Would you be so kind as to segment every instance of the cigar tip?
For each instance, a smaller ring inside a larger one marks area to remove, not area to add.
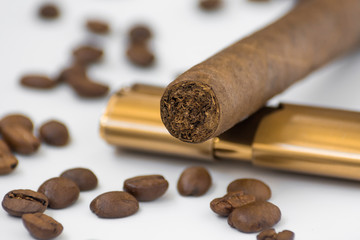
[[[161,118],[165,126],[171,135],[185,142],[198,143],[205,141],[212,137],[218,127],[220,115],[219,106],[217,99],[211,87],[208,85],[201,82],[191,81],[185,81],[169,86],[165,91],[160,102],[161,114]]]

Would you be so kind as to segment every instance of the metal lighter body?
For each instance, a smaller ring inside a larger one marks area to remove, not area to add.
[[[200,144],[185,143],[171,136],[161,122],[160,111],[160,99],[163,92],[163,88],[140,84],[136,84],[131,87],[122,89],[112,96],[100,121],[100,133],[103,139],[110,144],[123,148],[203,159],[212,161],[229,159],[239,161],[246,161],[258,166],[288,171],[356,180],[360,180],[360,113],[356,112],[288,104],[282,104],[277,108],[265,107],[221,135]]]

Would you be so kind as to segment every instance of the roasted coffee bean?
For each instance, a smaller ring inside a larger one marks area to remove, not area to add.
[[[147,26],[143,25],[137,25],[133,27],[132,27],[129,32],[130,42],[133,43],[140,43],[142,44],[149,40],[152,36],[151,30]]]
[[[81,46],[79,47],[73,51],[73,56],[74,56],[77,63],[79,64],[86,65],[100,61],[103,55],[103,51],[100,49],[90,46]]]
[[[142,176],[139,176],[127,179],[124,183],[124,190],[129,193],[133,195],[138,201],[151,201],[156,199],[163,195],[166,191],[169,185],[167,181],[163,176],[159,175],[146,175]]]
[[[202,9],[207,10],[215,10],[220,8],[222,4],[222,0],[200,0],[199,3],[199,5]]]
[[[104,84],[92,81],[83,79],[84,80],[75,81],[70,84],[75,91],[80,97],[87,98],[96,98],[106,96],[109,90],[108,86]]]
[[[33,124],[31,120],[31,119],[24,115],[20,114],[11,114],[2,118],[0,122],[0,131],[2,127],[6,125],[20,125],[26,128],[27,130],[32,131],[33,129]]]
[[[98,217],[103,218],[119,218],[126,217],[132,215],[137,212],[139,208],[139,204],[136,198],[130,194],[126,192],[120,191],[114,191],[110,192],[106,192],[98,196],[91,202],[90,207],[91,211],[95,213]]]
[[[50,179],[46,181],[39,187],[38,192],[42,193],[47,196],[49,202],[48,207],[55,209],[61,209],[69,206],[73,204],[78,199],[80,191],[76,183],[69,179],[60,177],[56,177]]]
[[[212,183],[212,180],[210,175],[208,171],[203,167],[200,167],[196,166],[194,167],[190,167],[184,170],[180,176],[180,177],[177,183],[177,189],[180,194],[184,196],[199,196],[203,195],[207,192],[210,187]]]
[[[29,213],[44,212],[48,205],[48,199],[44,194],[30,190],[26,189],[20,189],[18,190],[14,190],[7,193],[4,197],[2,202],[2,206],[6,212],[7,212],[11,215],[15,216],[20,217],[24,214]]]
[[[33,133],[21,125],[14,124],[10,124],[2,127],[1,129],[3,137],[7,144],[9,145],[12,150],[18,153],[27,155],[33,153],[37,151],[40,145],[40,141],[33,134]]]
[[[52,19],[57,18],[60,14],[60,12],[57,6],[53,4],[44,4],[46,5],[42,5],[39,10],[39,16],[46,19]]]
[[[229,225],[243,232],[250,233],[258,232],[271,227],[275,225],[279,221],[281,217],[281,213],[279,208],[275,205],[269,202],[263,201],[255,201],[255,202],[247,204],[241,207],[234,209],[228,217],[228,221]]]
[[[92,19],[87,21],[86,26],[89,31],[98,34],[105,34],[109,33],[110,29],[109,24],[106,22],[102,20],[101,20]]]
[[[274,240],[278,239],[276,237],[277,235],[274,229],[272,228],[270,229],[268,229],[264,230],[257,235],[257,240]]]
[[[147,67],[152,65],[154,61],[155,58],[152,52],[150,52],[150,51],[145,44],[131,44],[128,49],[127,52],[127,56],[130,61],[135,65],[143,67]]]
[[[86,67],[80,64],[75,64],[67,68],[62,71],[57,79],[57,82],[63,82],[67,83],[71,85],[74,82],[82,81],[84,80],[88,80],[88,77],[86,71]]]
[[[227,194],[221,198],[216,198],[210,202],[210,208],[216,213],[222,216],[228,216],[234,209],[253,202],[255,201],[255,197],[251,195],[244,195],[243,191],[240,191],[236,192],[231,192]]]
[[[256,197],[256,200],[266,200],[270,199],[271,195],[271,190],[268,185],[261,181],[256,179],[248,179],[245,178],[241,179],[237,179],[230,183],[227,188],[227,192],[239,191],[243,191],[244,193],[248,195],[252,195]]]
[[[81,191],[85,191],[95,189],[98,183],[98,181],[96,176],[91,170],[84,168],[74,168],[65,171],[59,176],[62,177],[67,178],[75,182],[78,186],[80,190]]]
[[[17,166],[18,165],[18,161],[16,157],[11,153],[10,149],[7,145],[4,140],[0,139],[0,175],[8,174],[14,170]]]
[[[40,89],[48,89],[52,88],[56,86],[56,82],[50,79],[49,77],[41,75],[26,75],[21,78],[20,82],[23,86]]]
[[[23,223],[25,227],[32,236],[37,239],[44,240],[52,239],[58,236],[62,233],[63,229],[63,225],[58,222],[51,217],[45,214],[41,213],[34,213],[32,214],[24,214],[22,217]]]
[[[62,123],[58,121],[52,120],[45,123],[40,127],[39,131],[40,139],[46,143],[50,145],[57,146],[63,146],[67,144],[69,140],[69,135],[67,127]]]
[[[277,236],[276,240],[294,240],[295,236],[295,235],[292,231],[286,230],[283,231],[278,233]]]

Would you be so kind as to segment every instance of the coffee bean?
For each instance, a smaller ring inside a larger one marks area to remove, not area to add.
[[[109,88],[107,85],[100,83],[84,79],[81,79],[83,80],[77,79],[80,81],[74,81],[70,84],[75,91],[80,97],[89,98],[94,98],[106,96],[109,90]]]
[[[143,25],[137,25],[133,27],[132,27],[129,32],[129,36],[131,43],[140,43],[142,44],[149,40],[152,36],[151,30],[147,26]]]
[[[234,209],[245,205],[251,203],[255,201],[255,197],[251,195],[244,195],[243,191],[239,191],[237,192],[231,192],[227,194],[221,198],[217,198],[211,201],[210,206],[211,209],[216,213],[222,216],[228,216]]]
[[[60,14],[60,12],[57,6],[53,4],[45,4],[41,6],[39,10],[39,16],[46,19],[52,19],[57,18]]]
[[[256,197],[256,200],[266,200],[270,199],[271,195],[271,191],[268,185],[261,181],[256,179],[249,179],[243,178],[245,179],[237,179],[230,183],[227,188],[227,192],[238,191],[242,191],[246,194],[248,195],[252,195]]]
[[[208,171],[203,167],[198,167],[194,166],[196,167],[190,167],[184,170],[181,175],[177,183],[177,188],[179,193],[184,196],[199,196],[203,195],[207,192],[210,187],[212,183],[212,180],[210,175]]]
[[[147,67],[152,65],[154,61],[155,57],[154,56],[150,51],[145,44],[131,44],[128,49],[127,52],[127,56],[130,61],[135,65],[143,67]]]
[[[263,201],[255,201],[255,202],[247,204],[241,207],[234,209],[229,216],[228,221],[229,225],[243,232],[250,233],[258,232],[271,227],[279,221],[281,217],[281,213],[279,208],[275,205],[269,202]]]
[[[71,85],[74,82],[86,80],[88,80],[88,77],[86,71],[86,67],[80,64],[75,64],[67,68],[62,71],[57,79],[58,82],[63,82],[67,83]]]
[[[274,229],[266,229],[257,235],[257,240],[294,240],[294,233],[291,231],[287,230],[281,231],[283,232],[276,233]]]
[[[222,4],[222,0],[200,0],[199,3],[200,8],[202,8],[204,10],[215,10],[220,8]]]
[[[67,178],[75,182],[78,186],[80,190],[81,191],[85,191],[95,189],[98,183],[98,181],[96,176],[91,170],[84,168],[74,168],[64,171],[60,176],[60,177]]]
[[[87,21],[86,26],[89,31],[98,34],[105,34],[109,33],[110,29],[109,24],[107,22],[100,20],[92,19]]]
[[[3,175],[8,174],[14,170],[17,166],[18,165],[18,161],[16,157],[11,153],[10,149],[7,145],[4,140],[0,139],[0,175]]]
[[[292,231],[286,230],[283,231],[278,233],[277,236],[276,240],[294,240],[295,236],[295,235]]]
[[[63,146],[67,144],[69,140],[69,135],[67,127],[64,124],[60,122],[55,120],[52,120],[45,123],[40,127],[39,131],[40,139],[46,143],[50,145],[57,146]]]
[[[274,229],[272,228],[270,229],[268,229],[264,230],[257,235],[257,240],[276,240],[276,237],[277,235]]]
[[[21,78],[20,82],[23,86],[40,89],[48,89],[52,88],[56,86],[56,82],[50,79],[49,77],[40,75],[26,75]]]
[[[102,194],[98,196],[91,202],[90,207],[91,211],[95,213],[98,217],[103,218],[119,218],[126,217],[132,215],[137,212],[139,208],[139,204],[135,197],[130,194],[126,192],[120,191],[114,191],[108,192]]]
[[[7,193],[4,197],[2,202],[2,206],[6,212],[7,212],[11,215],[15,216],[20,217],[24,214],[29,213],[44,212],[48,205],[48,199],[44,194],[30,190],[26,189],[20,189],[18,190],[14,190]]]
[[[39,187],[38,192],[42,193],[47,196],[49,202],[48,207],[55,209],[61,209],[69,206],[73,204],[78,199],[80,191],[76,183],[69,179],[60,177],[56,177],[50,179],[46,181]]]
[[[103,51],[100,49],[90,46],[81,46],[79,47],[73,51],[73,56],[74,56],[77,63],[79,64],[86,65],[97,62],[101,59],[103,55]]]
[[[146,175],[142,176],[139,176],[127,179],[124,183],[124,190],[129,193],[133,195],[138,201],[151,201],[156,199],[163,195],[166,191],[169,185],[167,181],[163,176],[159,175]]]
[[[0,131],[2,127],[6,125],[20,125],[26,128],[27,130],[32,131],[33,129],[33,124],[31,120],[31,119],[24,115],[20,114],[11,114],[2,118],[0,122]]]
[[[41,213],[34,213],[32,214],[24,214],[22,217],[23,223],[25,227],[32,236],[37,239],[44,240],[52,239],[58,236],[62,233],[63,229],[63,225],[58,222],[51,217],[45,214]]]
[[[1,130],[3,137],[6,142],[10,147],[12,150],[18,153],[27,155],[33,153],[39,149],[40,143],[39,139],[36,138],[31,131],[30,131],[25,127],[21,125],[14,124],[10,124],[2,127]]]

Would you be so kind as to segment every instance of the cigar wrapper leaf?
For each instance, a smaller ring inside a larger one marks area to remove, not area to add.
[[[294,83],[330,61],[358,47],[360,43],[360,0],[304,0],[298,2],[297,6],[287,14],[272,24],[233,44],[206,60],[196,65],[182,74],[167,87],[161,101],[161,119],[171,135],[185,142],[201,142],[219,135],[264,106],[269,99],[278,94]]]
[[[201,159],[211,161],[231,160],[251,163],[256,166],[287,171],[326,176],[356,180],[360,180],[360,113],[350,111],[286,104],[281,104],[277,107],[263,107],[251,116],[219,136],[198,144],[186,143],[175,138],[170,135],[163,124],[160,115],[159,102],[164,90],[163,88],[140,84],[136,84],[131,87],[122,89],[112,96],[100,121],[100,133],[103,139],[110,144],[124,149],[173,155],[195,159]]]

